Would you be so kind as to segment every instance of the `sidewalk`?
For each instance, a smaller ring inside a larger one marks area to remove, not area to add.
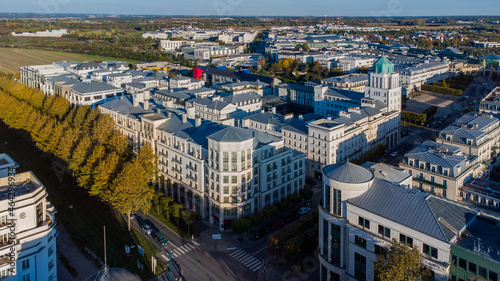
[[[58,281],[84,280],[93,274],[98,270],[97,266],[93,263],[84,255],[80,252],[77,246],[71,239],[68,233],[65,232],[64,228],[59,226],[58,229],[60,234],[57,238],[57,251],[59,257],[59,253],[62,253],[64,257],[68,260],[70,265],[74,268],[77,274],[76,277],[73,277],[68,270],[64,267],[62,263],[59,259],[57,264],[58,268]]]

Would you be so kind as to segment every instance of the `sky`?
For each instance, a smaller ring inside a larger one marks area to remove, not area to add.
[[[48,14],[65,13],[94,14],[139,15],[205,15],[228,16],[360,16],[429,16],[452,15],[500,15],[500,0],[364,0],[183,0],[144,0],[140,1],[136,0],[0,0],[0,13],[13,12],[22,12]]]

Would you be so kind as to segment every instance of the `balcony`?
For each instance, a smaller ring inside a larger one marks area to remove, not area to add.
[[[417,177],[412,178],[417,181],[421,182],[425,184],[431,185],[439,188],[446,189],[447,189],[447,186],[430,181],[427,180],[423,178]]]
[[[175,163],[182,165],[182,163],[181,159],[172,158],[172,162]]]

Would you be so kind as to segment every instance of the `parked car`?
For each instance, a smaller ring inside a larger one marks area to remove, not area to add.
[[[141,227],[143,231],[144,231],[149,235],[151,235],[152,232],[152,228],[148,225],[146,224]]]
[[[307,207],[301,207],[298,212],[300,215],[303,215],[311,211],[311,209]]]
[[[395,157],[399,154],[395,151],[391,153],[390,156]]]
[[[284,223],[280,221],[275,221],[272,225],[272,229],[275,230],[276,230],[284,226]]]
[[[158,244],[162,246],[166,246],[168,245],[168,241],[165,236],[161,233],[160,232],[156,232],[155,235],[155,239]]]

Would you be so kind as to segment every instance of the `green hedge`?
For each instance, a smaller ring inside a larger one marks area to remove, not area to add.
[[[462,91],[460,90],[449,88],[442,87],[438,86],[426,85],[422,85],[422,90],[439,93],[449,95],[460,96],[462,95]]]
[[[401,114],[401,119],[410,123],[416,124],[418,125],[425,122],[427,119],[427,115],[422,113],[416,113],[408,111],[402,111]]]

